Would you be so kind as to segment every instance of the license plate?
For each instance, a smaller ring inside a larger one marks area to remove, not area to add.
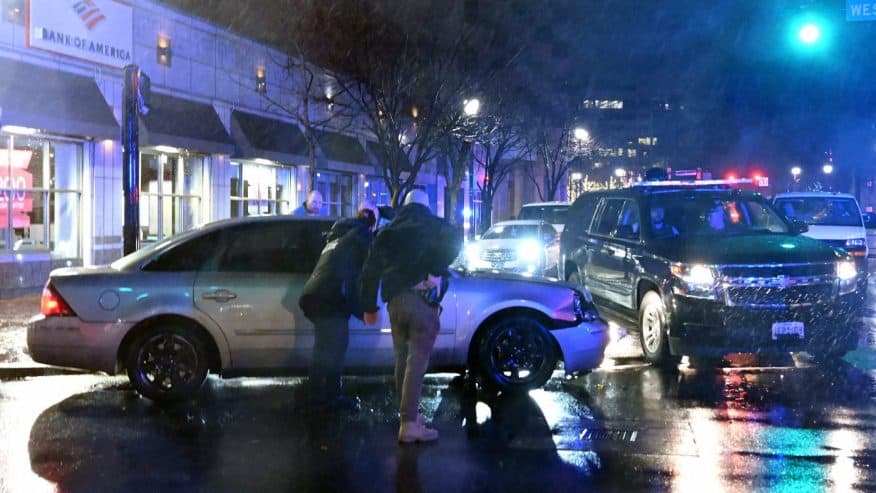
[[[778,322],[772,324],[772,339],[776,340],[781,336],[795,336],[800,339],[804,339],[804,323],[800,322]]]

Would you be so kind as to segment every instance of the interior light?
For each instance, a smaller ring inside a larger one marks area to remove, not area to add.
[[[155,145],[154,150],[161,153],[173,154],[177,154],[180,153],[180,149],[176,148],[177,147],[165,146],[161,145],[160,146],[156,146]]]

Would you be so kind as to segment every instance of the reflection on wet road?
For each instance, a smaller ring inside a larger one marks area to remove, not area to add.
[[[0,491],[94,492],[99,491],[545,491],[854,491],[876,489],[876,373],[847,366],[827,370],[791,359],[768,364],[739,359],[726,368],[661,370],[628,361],[575,380],[553,379],[546,389],[519,395],[477,393],[443,375],[429,376],[425,411],[442,434],[439,442],[430,445],[400,446],[394,441],[397,424],[389,380],[382,377],[348,379],[346,390],[362,399],[366,409],[356,415],[308,414],[297,403],[303,398],[300,379],[211,380],[200,402],[164,409],[136,396],[123,379],[91,376],[62,376],[3,382],[0,388],[0,428],[5,446],[0,459]]]

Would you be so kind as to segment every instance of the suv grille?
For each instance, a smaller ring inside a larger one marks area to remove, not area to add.
[[[725,266],[720,269],[723,276],[723,280],[725,300],[728,305],[769,308],[781,308],[797,306],[809,306],[832,301],[835,295],[835,268],[833,263],[821,263],[819,264],[798,264],[755,266]]]
[[[489,262],[505,262],[517,259],[516,258],[516,254],[514,250],[508,249],[492,249],[483,251],[480,256],[481,260]]]

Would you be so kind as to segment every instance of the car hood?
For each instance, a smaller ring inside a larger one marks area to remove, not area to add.
[[[803,235],[820,240],[837,240],[858,239],[866,237],[866,230],[861,226],[839,226],[817,225],[808,225],[808,231]]]
[[[692,238],[680,241],[678,238],[656,241],[652,248],[653,253],[673,261],[691,263],[724,264],[796,263],[833,261],[843,255],[835,249],[824,242],[801,235],[756,234],[752,235],[720,236],[707,236]]]
[[[499,249],[510,249],[514,250],[521,246],[526,240],[524,239],[481,239],[474,243],[480,251]]]
[[[581,289],[572,284],[558,280],[500,271],[465,271],[456,271],[456,275],[460,278],[477,279],[488,279],[506,282],[518,282],[525,283],[536,286],[544,286]]]

